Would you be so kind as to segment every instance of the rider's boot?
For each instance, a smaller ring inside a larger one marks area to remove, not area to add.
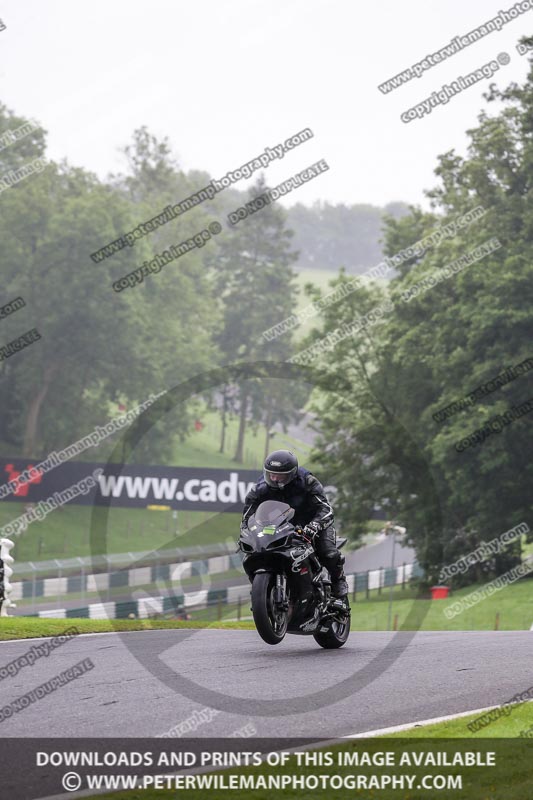
[[[335,598],[342,599],[347,601],[348,589],[347,580],[341,565],[334,575],[331,576],[331,590],[332,594]]]

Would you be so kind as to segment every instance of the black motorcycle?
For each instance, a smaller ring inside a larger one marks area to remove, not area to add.
[[[239,549],[244,553],[243,566],[252,584],[251,598],[253,617],[258,633],[265,642],[274,645],[282,641],[286,633],[304,635],[311,634],[321,647],[331,649],[340,647],[347,641],[350,629],[350,608],[345,602],[331,596],[331,583],[327,570],[321,566],[311,542],[304,534],[302,528],[293,526],[290,521],[294,515],[294,509],[285,503],[269,500],[260,504],[256,511],[248,520],[246,529],[242,529],[239,541]],[[347,539],[339,539],[336,544],[340,548],[346,543]]]

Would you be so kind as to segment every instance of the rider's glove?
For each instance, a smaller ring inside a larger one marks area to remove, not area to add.
[[[316,535],[320,530],[320,525],[316,522],[310,522],[305,526],[303,530],[304,534],[312,541]]]

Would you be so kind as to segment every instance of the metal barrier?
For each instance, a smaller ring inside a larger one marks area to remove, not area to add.
[[[31,602],[31,610],[37,609],[40,602],[56,598],[57,608],[61,606],[64,601],[78,597],[82,604],[98,598],[94,595],[106,596],[107,602],[112,599],[111,595],[119,593],[123,595],[128,591],[141,586],[148,592],[157,591],[157,583],[162,580],[174,582],[181,581],[204,575],[219,575],[241,567],[242,556],[235,552],[235,544],[233,543],[224,554],[191,561],[180,561],[175,556],[169,564],[158,560],[148,561],[144,566],[134,561],[135,566],[118,569],[108,572],[85,572],[63,575],[61,570],[56,577],[37,577],[36,573],[29,579],[17,580],[13,585],[13,599],[21,602],[27,608]],[[19,565],[17,564],[17,579],[19,576]]]
[[[135,564],[136,567],[149,566],[155,563],[165,563],[189,561],[235,552],[237,535],[234,542],[215,543],[210,545],[201,545],[163,550],[150,550],[134,552],[105,554],[92,556],[22,562],[17,560],[17,576],[31,578],[35,576],[41,579],[47,577],[65,577],[69,575],[77,575],[100,572],[108,572]]]
[[[239,619],[245,606],[248,607],[250,596],[250,584],[246,582],[235,586],[206,589],[165,596],[151,596],[142,591],[142,597],[136,598],[134,590],[128,600],[108,601],[93,603],[81,608],[57,608],[38,612],[36,616],[52,618],[72,618],[113,619],[159,617],[169,615],[179,618],[189,614],[194,619],[201,619],[206,621],[225,618],[234,608]],[[389,585],[401,585],[405,588],[406,584],[423,572],[416,562],[386,572],[382,569],[361,573],[353,573],[346,576],[352,600],[356,600],[356,592],[360,590],[369,591],[376,588],[380,594],[380,588],[386,579]]]

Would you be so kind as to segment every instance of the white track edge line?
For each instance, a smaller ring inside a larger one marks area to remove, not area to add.
[[[412,729],[416,727],[423,727],[442,722],[448,721],[486,712],[501,707],[501,703],[496,705],[442,716],[434,718],[373,730],[355,734],[350,734],[341,738],[346,739],[353,739],[358,738],[373,737]],[[508,705],[518,705],[524,702],[533,702],[532,699],[527,701],[519,701]]]

